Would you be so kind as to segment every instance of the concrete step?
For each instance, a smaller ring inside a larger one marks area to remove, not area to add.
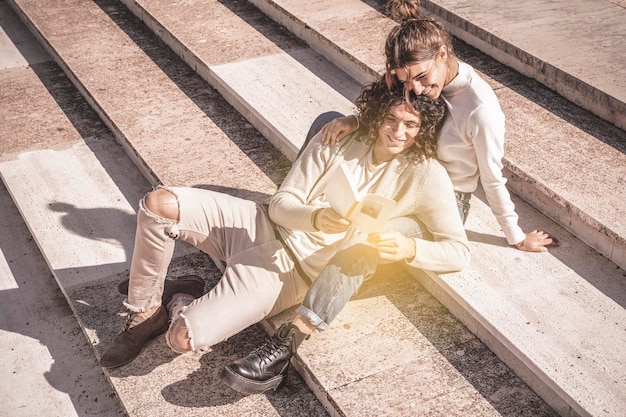
[[[626,64],[626,56],[621,52],[623,40],[626,35],[626,3],[622,0],[607,0],[591,2],[580,0],[557,1],[533,0],[522,3],[483,0],[468,2],[444,0],[425,0],[421,3],[424,9],[442,19],[447,25],[452,34],[523,74],[532,77],[578,105],[621,128],[626,130],[626,82],[623,76],[623,69]],[[595,63],[590,71],[590,56]],[[599,26],[608,30],[596,30]],[[587,24],[581,26],[582,20]]]
[[[461,318],[484,341],[508,363],[562,415],[599,415],[599,407],[611,415],[623,415],[623,396],[607,381],[624,384],[623,347],[624,331],[615,327],[624,322],[623,272],[516,197],[516,201],[524,222],[553,231],[563,240],[563,247],[550,254],[524,254],[507,248],[479,195],[468,227],[475,255],[474,265],[461,275],[421,277],[423,283]],[[229,133],[222,140],[205,144],[207,133],[224,134],[206,129],[207,114],[211,120],[224,113],[196,99],[198,91],[210,95],[205,85],[186,82],[186,70],[167,62],[171,54],[129,23],[125,12],[114,3],[58,1],[44,6],[25,1],[12,1],[116,135],[152,181],[208,186],[252,198],[263,198],[279,181],[289,163],[268,151],[239,150],[266,143],[254,129],[238,131],[232,127],[246,123],[222,122],[218,125]],[[435,414],[456,415],[555,415],[485,349],[482,344],[449,316],[401,270],[382,271],[369,289],[370,296],[351,304],[331,331],[314,337],[300,353],[300,369],[332,415],[346,415],[406,415]],[[254,70],[257,84],[235,88],[246,75],[234,71],[281,54],[280,44],[294,57],[318,57],[302,61],[317,69],[319,57],[246,5],[238,2],[187,2],[183,8],[165,2],[154,1],[131,4],[165,41],[184,46],[173,49],[210,81],[209,73],[227,74],[214,82],[234,104],[247,94],[246,87],[266,95],[249,100],[266,109],[268,101],[298,98],[285,106],[278,126],[290,126],[293,109],[319,98],[300,98],[297,81],[270,76],[274,83],[264,84],[263,71]],[[224,406],[223,396],[216,375],[223,363],[212,353],[201,358],[185,356],[174,358],[163,345],[154,343],[139,360],[115,375],[116,388],[134,416],[160,407],[201,405]],[[109,340],[115,332],[105,320],[115,313],[119,296],[111,293],[110,280],[101,286],[93,283],[84,288],[106,296],[83,295],[80,314],[88,318],[102,339]],[[570,329],[582,315],[587,324],[609,317],[614,319],[603,334],[592,334],[589,328],[577,329],[573,338],[562,339],[559,329]],[[191,254],[174,265],[175,271],[197,269],[210,280],[220,275]],[[259,342],[242,337],[215,350],[235,358]],[[309,107],[309,121],[293,120],[294,131],[286,136],[301,134],[315,115],[331,107],[317,101],[319,108]],[[200,65],[197,51],[205,51],[208,58],[212,49],[234,62]],[[233,152],[236,163],[224,169],[212,165],[197,152],[198,143],[224,165]],[[242,104],[242,113],[257,123],[276,115],[269,110],[262,117]],[[258,129],[278,143],[282,143],[273,124]],[[280,147],[288,157],[303,135]],[[208,168],[175,165],[171,160],[195,163],[199,159]],[[576,365],[565,370],[577,373],[576,381],[560,368],[562,363]],[[538,294],[546,295],[539,307],[529,302]],[[190,386],[198,387],[189,399],[176,388],[189,391]],[[264,173],[258,177],[238,176],[241,171]],[[590,313],[584,297],[597,301]],[[231,140],[239,146],[221,151]],[[163,89],[175,83],[178,93]],[[309,80],[312,75],[304,73],[295,78]],[[218,85],[226,79],[238,81],[233,84]],[[429,378],[424,388],[416,382]],[[434,306],[434,310],[422,310],[422,305]],[[209,27],[207,22],[227,22]],[[580,298],[571,299],[571,288]],[[104,318],[90,306],[97,305]],[[322,78],[327,72],[312,71]],[[537,279],[546,275],[557,279]],[[336,346],[349,339],[351,344]],[[297,87],[288,93],[286,86]],[[538,341],[537,335],[549,334]],[[270,326],[281,318],[266,323]]]
[[[5,186],[0,182],[0,286],[0,302],[2,309],[0,316],[0,399],[2,406],[0,415],[10,417],[52,416],[78,417],[83,416],[123,416],[124,412],[116,394],[98,364],[88,341],[35,243]]]
[[[110,321],[120,310],[121,295],[115,293],[115,283],[125,276],[131,247],[132,201],[137,200],[147,183],[100,124],[98,130],[75,129],[86,119],[96,121],[96,115],[84,111],[86,103],[74,97],[70,102],[82,109],[82,113],[67,112],[69,120],[47,117],[59,113],[52,100],[40,100],[42,86],[35,78],[27,86],[10,84],[12,95],[3,99],[2,108],[17,114],[6,128],[7,136],[16,138],[13,146],[3,149],[0,171],[54,273],[97,353],[113,335],[120,323]],[[375,414],[396,415],[404,410],[449,411],[449,415],[501,415],[513,407],[527,415],[553,415],[552,411],[482,344],[403,271],[392,271],[395,280],[382,279],[363,290],[377,295],[389,293],[394,302],[383,302],[385,310],[380,311],[378,340],[383,338],[390,324],[413,325],[395,314],[393,323],[385,319],[384,312],[408,305],[415,323],[428,322],[429,326],[411,336],[412,342],[402,347],[405,354],[400,362],[389,358],[378,369],[391,369],[399,363],[415,377],[429,371],[451,383],[442,390],[439,379],[434,379],[418,391],[423,403],[406,405],[407,394],[394,397],[394,392],[383,389],[393,385],[379,380],[364,384],[396,400]],[[181,414],[192,415],[326,415],[295,374],[291,376],[287,388],[274,395],[241,398],[220,383],[216,375],[223,365],[259,345],[262,335],[256,325],[229,341],[219,345],[209,355],[185,355],[178,357],[169,352],[161,338],[147,346],[139,359],[119,370],[107,372],[129,415]],[[116,32],[99,9],[80,9],[72,16],[71,6],[65,9],[57,7],[58,13],[68,19],[75,15],[74,33],[65,39],[66,46],[55,45],[56,55],[61,58],[83,42],[90,42],[88,32],[93,30],[109,40],[107,51],[123,50],[126,40],[114,43],[110,32]],[[194,76],[180,76],[188,70],[165,51],[159,51],[157,65],[143,65],[137,73],[149,80],[156,77],[163,67],[178,75],[176,86],[183,91],[197,91]],[[175,256],[170,275],[197,273],[207,278],[209,288],[219,277],[219,272],[200,254],[184,251]],[[111,96],[100,95],[101,102],[93,102],[105,114],[107,100],[117,100],[115,111],[131,116],[140,124],[162,120],[165,125],[171,122],[165,112],[140,115],[141,103],[133,99],[119,100],[116,89]],[[139,49],[155,51],[158,47],[122,9],[111,3],[106,9],[118,24],[134,34]],[[220,108],[223,116],[237,118],[217,96],[211,100],[196,100],[193,104],[205,109]],[[119,71],[100,78],[105,83],[133,82],[133,71]],[[205,122],[204,117],[187,117],[188,124],[179,126],[183,138]],[[124,125],[115,132],[130,143],[146,138]],[[153,174],[152,180],[175,175],[175,166],[142,170]],[[230,180],[231,171],[208,173],[217,189]],[[259,134],[245,128],[221,139],[226,143]],[[193,148],[195,144],[173,138],[170,143],[174,158],[180,155],[178,148]],[[104,71],[100,68],[73,72],[76,78],[92,79]],[[263,187],[250,178],[241,181],[241,189],[227,190],[251,195],[243,187]],[[271,177],[282,171],[276,160],[270,158],[265,169]],[[55,92],[59,85],[68,86],[65,79],[48,86],[64,109],[68,104]],[[342,320],[354,321],[363,314],[363,307],[342,314]],[[127,254],[92,255],[102,252],[98,247],[121,248]],[[148,99],[165,94],[168,83],[161,81]],[[346,384],[341,393],[356,399],[359,393]],[[57,26],[39,35],[51,42]],[[320,380],[340,370],[341,366],[319,373]],[[36,126],[44,126],[48,143],[39,143],[41,134]],[[414,358],[410,354],[418,347],[426,347],[435,345]],[[194,106],[178,107],[176,115],[193,111]],[[78,254],[85,255],[68,269],[63,262],[70,262]],[[445,328],[449,336],[443,339],[432,328]],[[243,125],[242,120],[232,120],[220,126]],[[472,357],[481,357],[480,369],[472,365]],[[38,8],[22,10],[29,16],[36,16]],[[321,393],[328,388],[317,383],[311,385]],[[38,181],[47,185],[44,196],[37,185]],[[328,411],[334,415],[346,415],[331,406]],[[251,162],[240,156],[241,169]],[[415,296],[420,299],[419,306],[411,305]],[[258,138],[257,148],[268,147]],[[147,161],[148,157],[136,156],[135,161]],[[28,102],[42,105],[34,111]],[[84,63],[92,62],[92,56],[86,54]],[[54,229],[55,240],[46,232]],[[89,87],[104,90],[96,83]],[[101,201],[99,196],[108,196],[107,201]],[[112,269],[103,269],[103,265],[110,264]],[[411,293],[409,303],[403,297]],[[516,405],[522,397],[525,405]],[[104,51],[94,50],[95,57]],[[99,17],[94,20],[87,11]],[[89,28],[81,31],[81,23]],[[207,153],[216,150],[207,146]],[[495,393],[494,399],[484,399]]]
[[[516,201],[523,229],[544,228],[566,238],[561,248],[553,251],[555,258],[521,254],[511,255],[488,245],[497,243],[485,231],[490,230],[492,236],[501,235],[482,200],[473,203],[471,219],[467,226],[471,239],[484,244],[475,246],[472,267],[464,272],[441,277],[433,274],[419,280],[538,392],[563,415],[600,415],[608,410],[619,415],[624,412],[624,400],[613,382],[599,390],[590,387],[603,385],[602,380],[626,381],[626,365],[622,360],[614,361],[613,352],[599,345],[580,347],[593,337],[608,341],[613,331],[620,335],[619,350],[625,333],[618,325],[624,317],[624,297],[625,282],[623,272],[626,257],[624,212],[620,206],[626,192],[623,181],[626,167],[626,136],[623,131],[577,107],[536,82],[529,80],[461,42],[457,42],[457,55],[483,73],[498,95],[508,119],[508,139],[505,163],[510,188],[579,238],[614,262],[606,262],[542,216]],[[342,3],[342,14],[330,1],[321,0],[304,6],[292,0],[250,0],[269,16],[294,32],[318,51],[361,79],[377,74],[383,66],[381,43],[392,24],[383,14],[382,2],[347,1]],[[568,22],[563,27],[560,14],[548,13],[543,7],[544,24],[558,27],[563,34],[573,31]],[[617,326],[603,337],[597,336],[595,328],[611,315]],[[616,44],[611,44],[597,56],[620,54]],[[595,314],[590,314],[586,305],[588,299],[597,300]],[[584,297],[578,299],[580,283],[585,284]],[[524,28],[521,18],[518,28],[523,40]],[[480,227],[472,228],[472,222],[481,218]],[[582,330],[580,322],[596,324]],[[604,373],[606,369],[617,370],[611,377]],[[546,294],[541,303],[536,300],[537,294]],[[548,335],[538,343],[538,333]],[[574,82],[556,90],[572,88]],[[609,177],[599,172],[617,173]],[[594,72],[580,68],[585,74]],[[511,288],[510,279],[517,281]]]
[[[237,110],[288,158],[294,159],[314,118],[324,109],[336,108],[344,112],[351,112],[352,104],[360,89],[360,85],[324,58],[286,31],[268,20],[244,2],[232,2],[196,1],[174,4],[164,1],[139,1],[127,0],[122,2],[162,39],[174,51],[216,89]],[[214,26],[208,22],[220,22]]]
[[[622,75],[626,59],[620,52],[622,41],[626,33],[626,4],[622,1],[603,0],[591,3],[583,0],[554,2],[542,0],[531,0],[522,4],[511,2],[503,3],[496,0],[483,0],[468,2],[445,0],[423,0],[421,4],[424,14],[441,19],[453,35],[517,71],[540,82],[574,103],[623,129],[626,129],[626,83]],[[309,2],[306,6],[296,0],[249,0],[270,16],[278,20],[321,53],[363,82],[385,69],[381,53],[384,36],[395,23],[384,17],[386,0],[349,0],[341,3],[341,13],[337,13],[337,7],[328,1]],[[597,57],[594,71],[589,71],[589,56]],[[598,31],[594,25],[602,25],[611,31]],[[582,19],[590,24],[580,28]]]
[[[30,67],[0,71],[3,89],[0,99],[2,134],[0,142],[0,175],[28,226],[49,268],[45,277],[52,275],[74,314],[56,318],[52,305],[59,299],[49,290],[39,296],[36,312],[21,310],[29,322],[17,319],[16,302],[24,303],[36,282],[22,274],[36,272],[35,257],[21,251],[22,260],[14,260],[30,237],[28,233],[12,238],[20,229],[2,226],[2,253],[12,265],[3,265],[3,271],[30,264],[30,269],[14,275],[21,281],[10,284],[11,275],[2,275],[2,345],[7,347],[5,370],[15,372],[0,379],[0,387],[3,409],[0,415],[42,415],[58,417],[76,415],[159,415],[252,415],[260,411],[263,415],[327,415],[323,408],[297,374],[290,376],[291,395],[276,399],[241,399],[216,377],[222,365],[240,356],[240,344],[249,349],[261,342],[265,334],[259,325],[242,332],[241,339],[226,343],[210,355],[215,365],[206,365],[199,354],[175,359],[161,337],[148,345],[143,355],[147,360],[106,374],[113,387],[100,388],[93,384],[94,374],[100,373],[100,382],[109,385],[95,359],[124,322],[123,298],[116,290],[116,284],[127,276],[133,244],[136,203],[150,187],[150,183],[56,64],[31,62]],[[165,76],[159,66],[143,54],[144,62],[151,62],[136,74],[155,81],[155,75],[162,74],[149,98],[153,102],[170,91],[192,91],[191,99],[174,114],[146,113],[134,119],[137,124],[162,123],[161,130],[185,115],[191,124],[180,130],[182,138],[191,138],[195,131],[207,128],[209,111],[215,112],[224,129],[214,127],[215,146],[205,145],[203,149],[216,157],[230,146],[239,149],[224,132],[237,128],[240,140],[257,137],[257,144],[244,144],[251,157],[263,160],[275,169],[269,176],[279,176],[281,160],[287,161],[195,74],[157,41],[122,8],[138,36],[145,36],[140,46],[157,51],[161,47],[159,63],[177,75],[177,84]],[[244,178],[240,193],[260,199],[266,195],[257,191],[272,182],[265,177],[258,181],[252,173],[260,169],[239,150],[236,170],[228,170],[227,157],[222,157],[224,172],[214,171],[199,185],[227,189],[233,176]],[[192,248],[179,245],[171,269],[172,276],[194,273],[204,276],[210,289],[220,273],[207,257]],[[140,101],[130,99],[116,108],[130,118],[143,112]],[[104,36],[110,21],[101,9],[94,5],[91,11],[104,26],[97,34]],[[129,139],[151,140],[153,131],[139,136],[126,125],[121,127]],[[172,136],[166,147],[173,149],[171,157],[185,159],[178,149],[180,138]],[[20,339],[36,338],[49,349],[52,358],[44,356],[43,347],[29,346]],[[69,356],[77,350],[70,343],[92,344],[96,357],[88,346],[75,359]],[[78,331],[64,336],[59,333],[73,322]],[[2,214],[9,216],[10,197],[2,200]],[[75,25],[74,46],[80,44],[83,33]],[[112,82],[122,83],[131,72],[120,72]],[[39,353],[28,367],[23,367],[29,353]],[[172,166],[162,177],[177,177],[176,167]],[[75,20],[89,19],[85,9],[79,10]],[[101,67],[88,71],[94,79],[104,72]],[[44,367],[56,358],[56,365],[47,374]],[[37,398],[32,398],[32,387],[41,387]],[[191,152],[196,145],[189,142],[184,152]],[[44,313],[50,314],[44,326],[41,322]],[[186,383],[199,387],[191,393]],[[18,394],[14,389],[21,386],[27,387]]]
[[[0,182],[0,291],[0,391],[1,415],[14,417],[47,416],[105,416],[124,415],[123,408],[94,357],[93,352],[63,294],[54,280],[44,259],[6,188]],[[63,76],[58,68],[54,72],[50,57],[45,53],[3,0],[0,4],[0,79],[3,87],[0,96],[3,109],[0,113],[0,154],[2,159],[7,148],[17,146],[20,138],[8,135],[8,119],[18,118],[17,113],[36,112],[43,107],[7,107],[7,97],[38,98],[37,103],[48,102],[49,92],[41,87],[35,95],[32,86],[41,84],[38,77],[53,81]],[[52,112],[48,122],[54,122],[56,113]],[[47,139],[44,135],[38,134],[40,143]],[[47,123],[37,120],[40,129]]]

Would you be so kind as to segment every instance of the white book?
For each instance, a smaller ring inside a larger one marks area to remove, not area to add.
[[[381,232],[388,221],[396,204],[394,200],[388,198],[377,194],[367,194],[360,196],[349,172],[346,166],[342,164],[331,179],[324,192],[327,200],[335,211],[350,222],[353,227],[367,234]]]

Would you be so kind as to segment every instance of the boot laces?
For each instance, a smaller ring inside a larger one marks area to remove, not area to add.
[[[136,325],[140,323],[136,314],[129,314],[124,325],[124,327],[122,331],[128,331],[135,327]]]
[[[277,357],[287,346],[274,340],[273,338],[268,338],[265,343],[264,343],[253,351],[252,354],[256,354],[261,360],[265,364],[270,362],[277,358]]]
[[[122,331],[125,332],[132,333],[135,327],[140,324],[147,320],[147,318],[141,318],[139,314],[135,313],[130,313],[126,319],[126,321],[124,327]]]

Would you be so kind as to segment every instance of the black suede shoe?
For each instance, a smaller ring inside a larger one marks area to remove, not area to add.
[[[176,293],[185,293],[197,298],[201,297],[204,293],[205,282],[201,277],[194,275],[186,275],[173,280],[166,279],[164,283],[164,291],[162,297],[162,305],[167,305],[171,299],[172,295]],[[127,279],[118,284],[118,292],[127,296],[128,292],[129,280]]]
[[[126,364],[130,362],[139,354],[145,343],[148,339],[156,337],[163,333],[168,329],[169,321],[165,308],[161,305],[158,310],[149,318],[137,324],[137,313],[131,313],[127,320],[124,330],[116,336],[103,354],[100,360],[100,365],[105,368],[115,368]]]
[[[226,366],[221,372],[221,379],[229,386],[240,393],[247,394],[262,393],[270,389],[276,390],[286,381],[291,357],[296,353],[297,346],[308,337],[295,326],[285,322],[272,337],[246,357],[237,360]]]

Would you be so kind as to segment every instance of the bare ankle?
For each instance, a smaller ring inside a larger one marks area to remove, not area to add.
[[[303,316],[299,314],[292,320],[292,324],[296,326],[301,332],[307,335],[309,335],[313,333],[313,332],[318,329],[313,325],[310,322],[310,321]]]

